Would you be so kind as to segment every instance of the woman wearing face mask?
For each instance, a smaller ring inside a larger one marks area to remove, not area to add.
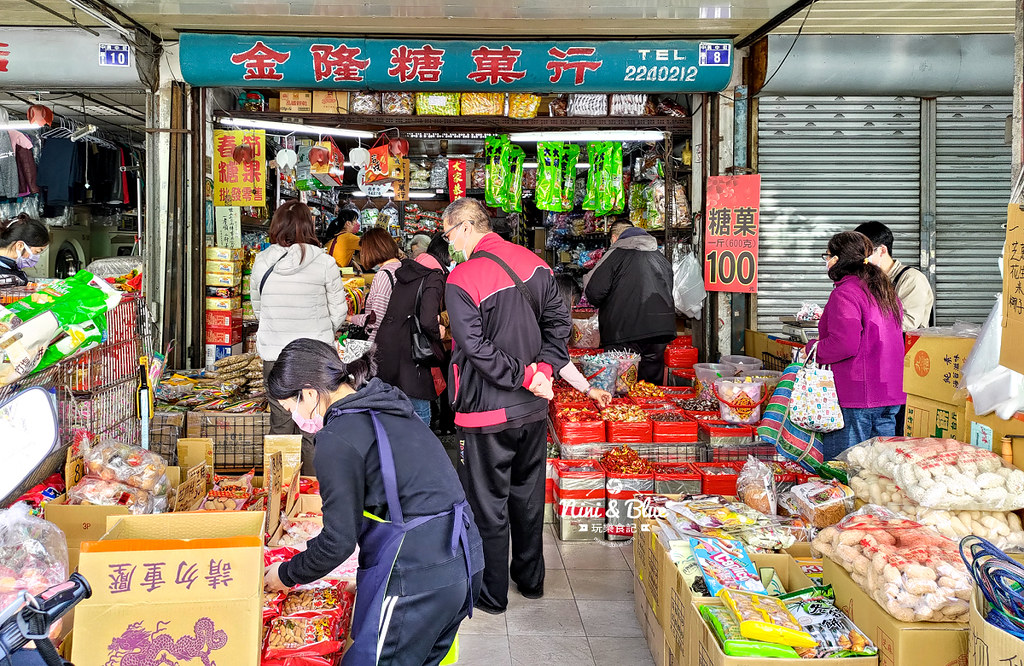
[[[857,232],[843,232],[833,236],[823,257],[829,277],[836,283],[818,324],[819,338],[808,343],[807,350],[817,347],[817,362],[831,365],[845,428],[824,435],[824,456],[831,460],[848,448],[876,436],[893,436],[895,432],[895,416],[906,399],[903,389],[903,362],[902,309],[893,285],[884,272],[868,260],[874,248],[867,237]]]
[[[45,251],[51,241],[49,230],[46,225],[21,213],[17,218],[0,222],[0,288],[9,287],[23,287],[30,281],[24,270],[37,266],[41,253]]]
[[[265,572],[265,586],[272,592],[319,580],[345,561],[359,545],[358,591],[352,633],[353,643],[345,654],[342,666],[438,664],[447,654],[462,620],[469,615],[479,592],[483,562],[481,541],[457,474],[449,463],[440,442],[414,413],[410,402],[400,391],[372,377],[372,351],[361,358],[341,360],[332,345],[301,338],[284,347],[267,381],[268,396],[287,410],[304,429],[317,431],[315,464],[323,503],[323,531],[289,562],[272,565]]]

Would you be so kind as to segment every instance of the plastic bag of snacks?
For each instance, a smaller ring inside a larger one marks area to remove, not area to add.
[[[966,622],[969,614],[969,603],[973,588],[973,581],[960,556],[957,543],[916,522],[902,517],[882,507],[868,505],[833,526],[823,529],[813,543],[813,548],[846,569],[856,583],[892,616],[903,622]]]
[[[349,611],[351,607],[351,593],[347,592],[347,586],[344,582],[332,581],[318,581],[312,584],[299,586],[289,591],[281,604],[282,614],[286,616],[304,615],[343,614]]]
[[[607,391],[611,393],[615,391],[619,373],[619,364],[608,359],[605,354],[597,354],[592,356],[585,356],[580,361],[583,374],[588,378],[592,387]]]
[[[792,647],[768,642],[751,640],[744,638],[740,630],[739,623],[728,608],[721,606],[700,605],[700,613],[718,642],[724,654],[734,657],[777,658],[799,659],[799,655]]]
[[[461,93],[461,115],[503,115],[505,107],[505,97],[504,93],[493,93],[472,92],[470,93]]]
[[[737,483],[737,495],[747,505],[763,514],[772,515],[776,513],[778,500],[774,472],[768,465],[752,457],[749,456],[740,473]]]
[[[133,515],[160,513],[166,510],[167,502],[167,495],[155,495],[145,490],[128,485],[115,480],[106,480],[93,476],[86,476],[67,493],[67,505],[76,505],[125,506]]]
[[[364,91],[352,93],[350,99],[350,113],[358,115],[380,115],[382,112],[382,102],[380,93]]]
[[[538,112],[541,101],[541,97],[537,95],[529,93],[510,93],[508,99],[508,115],[510,118],[523,119],[531,119],[537,117]]]
[[[817,641],[803,629],[786,607],[775,597],[732,589],[725,589],[718,595],[739,622],[741,633],[745,638],[790,646],[797,648],[813,648],[817,646]]]
[[[264,657],[268,659],[281,659],[289,657],[298,657],[334,654],[344,648],[344,642],[339,640],[341,631],[341,618],[335,614],[324,614],[308,617],[280,617],[271,621],[267,631]]]
[[[835,599],[832,585],[818,587],[814,587],[783,595],[780,599],[796,620],[819,644],[813,648],[800,648],[796,651],[805,659],[822,658],[839,658],[863,656],[871,656],[877,654],[877,649],[871,642],[835,604]]]
[[[416,93],[416,115],[455,116],[460,114],[460,93],[442,93],[432,92],[430,93]]]
[[[615,116],[631,116],[654,115],[654,107],[649,102],[648,94],[612,94],[610,102],[610,115]]]
[[[569,95],[567,110],[567,116],[590,116],[592,117],[608,115],[608,96],[604,94],[585,94],[575,93]]]
[[[143,448],[126,444],[113,440],[106,440],[84,452],[84,460],[88,474],[107,481],[118,481],[140,489],[154,492],[158,494],[166,494],[169,486],[165,473],[167,465],[162,457]]]
[[[244,475],[234,477],[215,475],[213,480],[214,482],[214,490],[221,491],[239,491],[248,493],[252,493],[253,489],[252,482],[255,476],[255,469],[252,469]]]
[[[807,483],[794,486],[789,492],[797,509],[802,517],[815,527],[821,528],[834,525],[840,521],[854,508],[854,493],[850,487],[835,481],[812,481]]]
[[[573,319],[573,329],[572,336],[570,340],[570,346],[575,348],[592,349],[600,348],[599,316],[596,313],[587,319]]]
[[[742,543],[723,539],[690,537],[690,544],[695,558],[702,571],[708,589],[713,597],[730,590],[742,590],[764,593],[765,589],[757,572]]]
[[[619,373],[617,378],[615,391],[617,395],[627,395],[638,379],[638,369],[640,358],[639,354],[628,352],[604,352],[609,359],[618,363]]]
[[[399,115],[406,116],[415,114],[415,95],[411,92],[382,92],[382,106],[384,115]]]
[[[893,480],[911,500],[924,507],[948,510],[992,511],[1012,511],[1024,508],[1024,471],[1012,467],[995,453],[950,439],[889,437],[877,437],[848,449],[843,456],[854,470],[864,469]]]
[[[8,509],[0,511],[0,609],[5,608],[16,600],[22,591],[35,595],[68,579],[68,551],[65,535],[56,525],[31,515],[27,504],[18,502]],[[59,622],[51,630],[51,637],[60,634]]]

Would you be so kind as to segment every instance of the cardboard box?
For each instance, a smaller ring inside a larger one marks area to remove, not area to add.
[[[224,298],[206,297],[206,311],[225,311],[230,312],[241,308],[241,297],[231,298]],[[240,275],[239,282],[240,284]]]
[[[153,645],[155,636],[163,636],[180,643],[182,638],[200,635],[201,630],[212,634],[220,648],[206,644],[210,661],[226,664],[259,664],[261,643],[263,590],[263,514],[246,512],[205,513],[110,517],[109,529],[100,540],[83,542],[79,570],[92,584],[93,596],[76,607],[75,629],[78,636],[90,639],[74,641],[72,653],[75,664],[111,664],[140,646]],[[192,655],[174,655],[185,659]]]
[[[179,464],[189,470],[201,463],[206,465],[207,486],[212,485],[212,478],[214,467],[214,443],[213,438],[195,437],[178,438],[177,451]]]
[[[329,90],[331,91],[312,91],[312,112],[324,114],[348,114],[350,109],[349,92]]]
[[[206,273],[211,274],[223,274],[240,277],[242,273],[242,263],[239,261],[208,260],[206,262]]]
[[[829,559],[824,558],[824,582],[833,586],[836,603],[860,629],[879,649],[879,664],[883,666],[961,666],[967,662],[968,644],[968,624],[927,622],[907,623],[898,621],[881,608],[849,575],[846,570]]]
[[[235,262],[242,262],[244,259],[244,248],[206,247],[206,259],[210,261]]]
[[[263,439],[264,445],[264,464],[266,468],[266,460],[274,453],[279,451],[282,455],[282,479],[291,479],[294,474],[302,468],[302,453],[301,449],[302,441],[302,435],[265,435]]]
[[[744,349],[742,353],[748,356],[761,360],[763,353],[767,350],[768,340],[768,335],[762,332],[749,329],[745,329],[744,334]]]
[[[880,662],[878,656],[866,657],[853,657],[829,659],[816,659],[810,660],[774,658],[767,659],[730,657],[724,654],[716,638],[695,608],[699,629],[694,648],[695,655],[690,660],[683,663],[705,666],[806,666],[811,663],[817,666],[878,666]],[[948,666],[923,659],[915,663],[918,666]],[[716,599],[708,599],[701,604],[720,606],[722,601]]]
[[[975,342],[975,338],[931,336],[923,336],[910,333],[906,337],[904,363],[904,384],[903,388],[906,393],[949,404],[964,405],[964,399],[956,395],[958,386],[961,380],[961,373],[967,358]]]
[[[234,328],[241,327],[243,323],[242,309],[230,311],[209,311],[205,313],[205,323],[207,328]]]
[[[982,615],[988,613],[988,605],[977,586],[971,601],[969,625],[970,633],[968,644],[968,658],[967,663],[976,666],[992,666],[1003,665],[1007,666],[1024,664],[1024,641],[988,623]]]
[[[279,113],[294,113],[299,114],[312,112],[312,93],[309,91],[291,90],[282,90],[279,94]]]
[[[928,437],[949,438],[964,442],[968,434],[966,423],[966,412],[964,406],[944,403],[915,395],[908,395],[906,408],[905,429],[906,436],[915,437]]]
[[[236,287],[240,285],[243,277],[239,274],[206,273],[205,282],[207,286],[218,287]]]
[[[208,327],[205,332],[205,338],[207,345],[228,346],[232,346],[242,343],[243,339],[243,327],[240,325],[228,328],[212,328]]]
[[[994,412],[983,416],[978,416],[974,410],[973,400],[967,399],[964,433],[964,441],[980,448],[993,451],[1001,455],[1006,455],[1002,448],[1002,439],[1007,436],[1017,435],[1010,440],[1013,466],[1024,469],[1024,412],[1018,412],[1009,420],[1000,419]]]
[[[243,352],[243,346],[240,342],[233,345],[222,345],[206,344],[206,370],[215,370],[216,366],[216,361],[231,356],[241,355]]]

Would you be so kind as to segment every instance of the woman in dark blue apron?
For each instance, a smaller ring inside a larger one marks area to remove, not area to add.
[[[460,483],[440,442],[414,413],[409,399],[398,390],[372,377],[372,354],[345,363],[331,345],[308,339],[295,340],[284,348],[267,380],[268,396],[280,403],[304,431],[316,433],[315,466],[323,500],[324,530],[289,562],[269,567],[264,578],[267,589],[280,590],[318,580],[345,561],[359,545],[357,596],[352,632],[353,644],[345,654],[342,666],[438,664],[448,653],[461,621],[470,614],[479,591],[483,561],[481,541]]]

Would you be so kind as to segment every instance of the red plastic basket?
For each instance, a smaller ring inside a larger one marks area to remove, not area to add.
[[[692,420],[674,421],[658,421],[653,418],[655,414],[676,413],[680,412],[667,410],[658,412],[651,412],[653,426],[652,431],[652,442],[657,443],[698,442],[698,427],[696,422]]]
[[[675,401],[670,398],[633,398],[644,411],[657,411],[674,410],[678,407]]]
[[[702,492],[702,474],[690,463],[661,463],[655,465],[654,481],[655,493],[660,495],[669,494],[697,494]]]
[[[676,337],[671,343],[670,341],[669,346],[673,346],[692,347],[692,335],[683,335]]]
[[[606,441],[605,421],[599,419],[590,421],[572,422],[557,419],[555,423],[556,432],[560,441],[565,444],[581,444]]]
[[[702,493],[707,494],[729,496],[736,496],[736,485],[742,465],[726,462],[711,462],[709,463],[690,463],[693,467],[699,471],[702,477]],[[732,470],[733,473],[712,473],[713,470],[723,470]]]
[[[651,443],[653,435],[653,424],[651,421],[639,422],[630,422],[606,421],[608,442],[615,443]]]
[[[668,346],[664,354],[664,359],[665,365],[671,368],[682,369],[692,369],[693,365],[698,362],[698,351],[695,347],[673,346]]]

